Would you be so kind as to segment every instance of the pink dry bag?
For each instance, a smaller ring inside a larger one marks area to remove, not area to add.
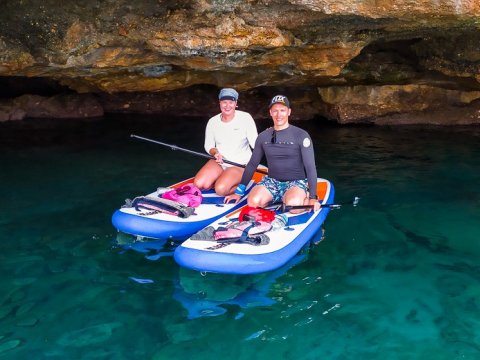
[[[168,191],[162,194],[161,197],[170,200],[179,202],[184,204],[190,207],[197,207],[201,204],[202,200],[202,193],[197,187],[192,184],[187,184],[174,189]]]

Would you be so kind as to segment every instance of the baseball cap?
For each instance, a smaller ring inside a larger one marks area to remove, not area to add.
[[[271,108],[274,104],[279,103],[280,103],[290,108],[290,104],[288,99],[286,96],[282,95],[277,95],[273,97],[270,103],[269,108]]]
[[[228,100],[237,101],[239,97],[239,95],[237,91],[235,89],[231,88],[224,88],[220,91],[219,96],[219,100]]]

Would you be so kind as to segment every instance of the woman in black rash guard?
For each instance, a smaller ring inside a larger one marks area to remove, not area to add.
[[[321,208],[316,196],[317,174],[314,156],[313,145],[309,135],[306,131],[288,123],[291,110],[288,98],[282,95],[277,95],[270,101],[269,111],[273,121],[273,127],[265,130],[259,134],[256,140],[252,156],[245,169],[241,181],[234,194],[225,197],[225,202],[238,201],[245,191],[246,186],[252,177],[263,156],[267,157],[268,175],[253,188],[248,197],[248,205],[255,207],[264,207],[273,202],[282,202],[289,206],[300,205],[313,205],[315,211]]]

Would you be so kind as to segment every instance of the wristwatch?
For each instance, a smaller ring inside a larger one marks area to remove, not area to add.
[[[312,199],[318,200],[318,196],[316,195],[310,195],[309,198]]]

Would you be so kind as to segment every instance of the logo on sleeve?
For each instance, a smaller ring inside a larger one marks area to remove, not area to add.
[[[303,142],[303,146],[306,148],[310,146],[311,144],[311,142],[309,138],[304,138]]]

